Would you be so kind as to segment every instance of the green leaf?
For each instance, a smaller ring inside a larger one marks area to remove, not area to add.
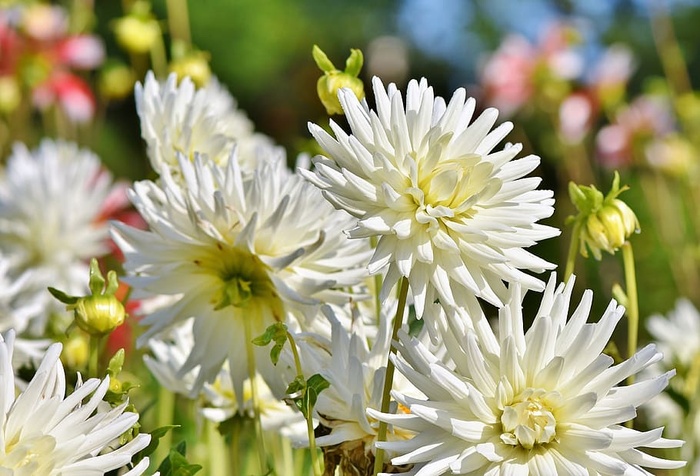
[[[195,474],[201,470],[203,466],[196,464],[190,464],[185,457],[186,447],[184,440],[176,448],[172,448],[167,458],[163,460],[158,470],[162,476],[190,476]]]
[[[310,414],[316,403],[319,394],[330,386],[330,384],[324,377],[319,374],[314,374],[308,379],[306,383],[307,387],[305,397],[305,405],[308,409]]]
[[[270,352],[271,361],[275,365],[278,363],[281,352],[287,340],[287,326],[283,323],[278,322],[269,326],[262,335],[259,336],[252,340],[252,344],[260,346],[265,346],[274,341],[275,343]]]
[[[144,457],[152,454],[156,449],[158,445],[161,438],[167,434],[167,432],[175,428],[177,428],[181,425],[167,425],[155,429],[150,432],[151,438],[149,445],[140,452],[140,456]]]
[[[107,372],[110,377],[117,376],[121,372],[124,362],[125,356],[125,352],[123,348],[120,348],[114,355],[110,360],[108,366]]]
[[[312,54],[314,60],[319,68],[323,71],[327,73],[337,71],[335,67],[324,52],[317,45],[313,45]]]

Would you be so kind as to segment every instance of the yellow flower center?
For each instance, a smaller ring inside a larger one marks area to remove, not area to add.
[[[524,392],[509,405],[504,408],[501,418],[502,430],[501,439],[503,443],[513,446],[519,446],[528,450],[538,445],[545,445],[555,439],[557,422],[552,409],[556,402],[560,397],[556,392],[548,392],[542,389],[529,389]]]
[[[11,473],[18,476],[28,476],[38,474],[49,474],[55,466],[53,459],[53,454],[56,444],[56,439],[49,435],[43,435],[26,438],[21,438],[18,434],[8,441],[5,448],[5,454],[0,460],[0,467],[13,470]]]

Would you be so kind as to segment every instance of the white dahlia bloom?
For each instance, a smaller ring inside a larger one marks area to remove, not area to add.
[[[114,187],[111,175],[104,169],[97,155],[72,143],[44,139],[37,149],[30,151],[22,144],[15,144],[4,175],[0,180],[0,252],[12,262],[11,277],[22,281],[25,291],[34,293],[44,309],[63,310],[63,305],[51,297],[46,288],[52,286],[74,295],[87,292],[88,261],[107,252],[108,227],[100,213]],[[42,333],[45,319],[39,318],[32,327],[34,333]]]
[[[48,349],[35,375],[22,392],[17,393],[16,384],[11,364],[13,349],[14,334],[10,333],[0,343],[0,469],[1,474],[58,476],[63,475],[101,475],[130,464],[132,457],[147,446],[150,441],[150,435],[140,434],[125,445],[119,445],[119,437],[132,428],[139,418],[138,414],[124,411],[127,403],[111,409],[102,400],[109,387],[109,377],[103,380],[91,379],[76,388],[71,395],[65,396],[66,384],[64,371],[60,361],[61,345],[56,343]],[[133,476],[143,474],[149,463],[146,459],[126,474]]]
[[[142,323],[150,328],[138,341],[141,346],[170,326],[194,316],[194,346],[178,375],[182,377],[199,366],[193,388],[194,397],[204,382],[213,382],[227,357],[231,360],[230,372],[236,396],[242,396],[243,381],[247,377],[246,332],[253,338],[261,334],[270,324],[304,317],[306,310],[313,317],[320,301],[344,301],[348,299],[347,289],[360,283],[366,276],[365,264],[369,256],[368,244],[347,239],[342,233],[351,218],[328,205],[315,188],[277,162],[264,162],[244,181],[237,160],[231,159],[225,168],[196,156],[194,162],[180,155],[180,166],[185,184],[182,188],[167,171],[161,175],[162,185],[149,181],[136,182],[129,197],[150,227],[148,232],[117,223],[113,235],[125,256],[126,280],[140,296],[173,295],[173,301],[145,318]],[[258,369],[276,392],[273,380],[278,378],[265,349],[256,347]]]
[[[372,468],[374,459],[374,444],[377,438],[379,423],[377,419],[367,415],[366,408],[380,409],[391,336],[391,318],[380,319],[379,329],[364,322],[356,313],[347,328],[329,306],[324,306],[323,313],[333,326],[330,340],[315,334],[300,335],[296,338],[305,378],[320,373],[331,385],[319,394],[314,413],[321,427],[316,430],[323,436],[317,436],[316,444],[323,449],[327,461],[337,460],[341,467],[354,467],[361,475]],[[413,395],[421,395],[402,375],[395,375],[392,389]],[[396,427],[388,430],[387,437],[390,441],[407,439],[413,433]],[[392,308],[384,307],[384,314],[395,312],[396,302]],[[395,401],[391,407],[396,410]]]
[[[684,462],[666,460],[649,455],[638,448],[676,448],[682,441],[664,439],[660,428],[644,432],[625,427],[623,423],[636,416],[636,408],[660,393],[667,385],[674,371],[627,386],[618,385],[663,357],[652,344],[643,348],[630,359],[618,364],[602,353],[625,309],[612,301],[598,323],[587,323],[593,295],[589,290],[568,320],[573,279],[555,288],[555,278],[553,274],[546,288],[540,308],[529,330],[524,332],[521,287],[516,282],[512,285],[510,302],[500,311],[497,347],[491,352],[467,326],[463,334],[445,334],[445,345],[452,364],[447,365],[440,361],[421,344],[403,333],[399,347],[400,357],[395,359],[398,370],[427,396],[423,400],[396,393],[395,398],[409,409],[407,413],[391,415],[368,410],[370,414],[396,426],[414,431],[418,434],[410,441],[379,443],[383,447],[401,454],[391,460],[396,464],[414,464],[411,474],[418,476],[450,474],[491,475],[651,475],[643,468],[672,469],[684,466]]]
[[[512,128],[512,124],[505,123],[491,131],[498,114],[495,109],[488,109],[471,123],[476,103],[461,89],[457,90],[447,106],[442,98],[436,96],[425,80],[409,82],[405,106],[400,93],[392,83],[387,90],[377,77],[373,81],[376,111],[359,101],[350,90],[340,90],[339,98],[352,132],[350,136],[331,121],[335,139],[313,123],[309,129],[329,157],[315,157],[315,172],[302,171],[303,175],[320,188],[335,207],[347,211],[359,220],[348,236],[355,238],[379,236],[378,246],[368,268],[374,274],[389,265],[383,295],[403,276],[408,278],[418,317],[423,314],[425,304],[439,298],[443,305],[456,306],[455,295],[472,293],[499,307],[506,293],[505,282],[520,282],[528,288],[542,289],[543,283],[520,270],[524,269],[540,272],[553,266],[522,249],[559,233],[556,229],[535,223],[553,214],[553,192],[536,190],[540,178],[522,178],[539,166],[539,157],[531,155],[517,160],[512,160],[522,149],[521,145],[508,144],[500,151],[493,150]]]
[[[136,109],[140,118],[142,136],[146,143],[148,155],[154,170],[160,173],[163,163],[167,164],[175,175],[179,176],[177,153],[183,154],[193,160],[195,152],[203,155],[219,165],[224,165],[228,160],[235,145],[238,151],[237,158],[245,172],[253,169],[261,157],[270,157],[269,152],[274,148],[271,139],[255,131],[252,123],[243,112],[238,109],[235,99],[215,78],[198,90],[188,76],[179,82],[176,74],[169,75],[166,82],[160,83],[150,71],[143,84],[137,83],[135,89]]]
[[[149,340],[148,345],[153,355],[144,355],[144,362],[159,383],[172,392],[190,397],[196,380],[197,372],[194,368],[183,376],[177,376],[194,346],[193,319],[189,319],[183,323],[175,326],[165,333]],[[198,413],[211,422],[222,422],[237,414],[253,415],[253,409],[250,379],[245,380],[243,386],[243,407],[239,406],[231,378],[228,361],[226,360],[213,383],[205,383],[194,403]],[[306,425],[302,414],[273,395],[270,389],[260,376],[255,377],[262,426],[264,430],[279,430],[284,436],[297,439],[306,432]]]
[[[696,458],[700,453],[700,410],[698,406],[698,396],[700,392],[698,377],[700,370],[700,313],[688,299],[682,298],[677,301],[674,309],[665,316],[658,314],[649,317],[646,322],[646,327],[658,348],[664,355],[664,360],[654,366],[653,370],[657,373],[675,367],[677,374],[670,385],[673,397],[667,392],[660,394],[644,406],[644,414],[651,425],[664,425],[669,436],[686,438],[686,444],[682,450],[681,456],[694,464],[692,475],[700,475],[700,461]]]

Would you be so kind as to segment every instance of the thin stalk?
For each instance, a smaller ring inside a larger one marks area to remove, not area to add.
[[[208,459],[207,464],[209,468],[209,476],[226,476],[231,474],[235,474],[238,469],[238,465],[229,469],[227,467],[226,448],[224,440],[221,434],[217,431],[216,424],[210,420],[205,420],[206,439],[207,443],[206,447]],[[239,456],[235,451],[235,459]],[[232,458],[234,453],[232,451]]]
[[[259,397],[257,393],[256,376],[256,369],[254,349],[252,341],[253,339],[250,319],[244,317],[244,321],[246,345],[247,361],[251,392],[251,397],[254,413],[254,421],[255,433],[257,444],[259,464],[261,473],[266,475],[267,471],[266,454],[261,422]]]
[[[307,421],[307,433],[309,441],[309,447],[313,471],[315,476],[320,476],[322,473],[320,462],[318,458],[313,425],[313,420],[311,412],[307,412],[306,423]],[[290,344],[294,359],[297,375],[303,376],[303,371],[299,354],[295,342],[291,333],[287,332],[287,338]]]
[[[169,31],[172,39],[189,45],[191,42],[191,38],[189,22],[188,9],[187,0],[167,0],[167,10]]]
[[[230,435],[229,450],[230,474],[234,474],[241,473],[242,471],[240,455],[240,438],[242,422],[241,418],[235,418],[233,427]]]
[[[378,325],[381,318],[381,304],[380,297],[382,285],[382,277],[380,273],[376,273],[373,277],[374,296],[375,312],[375,318]],[[375,235],[370,238],[370,243],[372,248],[375,249],[378,243],[378,239]]]
[[[632,245],[627,241],[622,246],[622,253],[625,278],[627,299],[628,331],[628,354],[630,358],[635,354],[638,340],[639,314],[635,266]],[[633,376],[628,377],[628,385],[634,382]]]
[[[567,255],[566,265],[564,278],[564,282],[567,282],[570,277],[573,273],[575,268],[575,262],[579,251],[580,241],[580,234],[582,222],[578,220],[574,223],[569,249]]]
[[[652,10],[651,18],[652,34],[665,76],[672,93],[675,98],[692,91],[691,83],[682,51],[676,37],[671,19],[662,1],[657,1],[652,2]]]
[[[89,349],[88,372],[88,378],[101,378],[101,375],[99,375],[99,360],[102,338],[102,337],[94,335],[90,335],[88,340],[89,342]]]
[[[396,353],[393,341],[397,340],[399,331],[403,323],[403,318],[406,305],[408,290],[408,279],[404,276],[401,280],[398,295],[398,304],[393,324],[392,338],[392,344],[388,353]],[[384,413],[388,413],[390,408],[391,392],[393,381],[395,366],[391,359],[387,357],[387,364],[384,382],[380,412]],[[373,475],[377,475],[383,470],[384,450],[377,447],[375,454],[375,458]],[[377,437],[377,442],[386,441],[387,423],[382,421],[379,425]]]
[[[158,393],[157,416],[158,427],[169,426],[173,424],[173,420],[175,404],[175,394],[160,384]],[[157,447],[155,451],[155,460],[159,463],[165,459],[169,454],[172,444],[172,429],[164,434],[160,439]]]

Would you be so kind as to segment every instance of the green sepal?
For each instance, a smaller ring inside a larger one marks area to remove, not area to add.
[[[326,54],[322,51],[318,45],[314,45],[312,51],[312,55],[318,67],[324,72],[329,73],[337,70]]]
[[[345,73],[351,76],[356,77],[358,76],[363,65],[364,60],[363,55],[361,50],[357,49],[351,49],[351,53],[346,62]]]
[[[69,306],[72,306],[76,304],[80,298],[76,296],[70,296],[65,293],[64,292],[52,287],[48,287],[48,291],[52,294],[52,296],[61,302]]]
[[[89,278],[89,287],[92,295],[98,295],[102,294],[105,286],[105,280],[102,274],[97,261],[95,258],[92,258],[90,263]]]

